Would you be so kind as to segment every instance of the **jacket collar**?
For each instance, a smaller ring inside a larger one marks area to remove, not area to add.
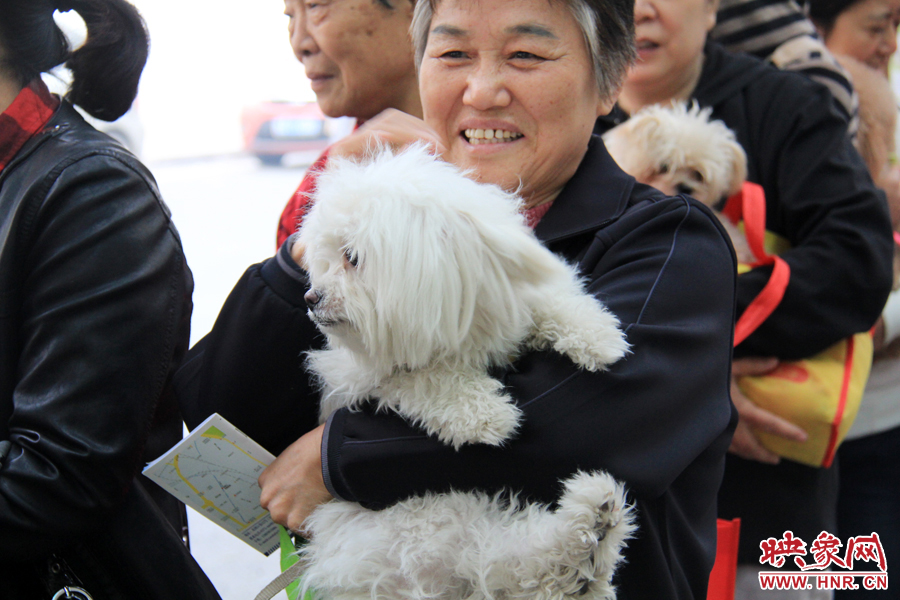
[[[81,119],[80,115],[68,101],[62,100],[57,110],[40,132],[28,139],[12,160],[0,173],[0,183],[14,171],[14,167],[23,162],[48,139],[58,136],[69,130],[74,119]]]
[[[41,78],[36,78],[27,86],[20,91],[12,103],[0,116],[0,173],[11,162],[27,142],[41,131],[54,114],[60,103],[57,97],[51,95]]]
[[[608,153],[601,139],[594,135],[589,143],[588,150],[577,170],[535,229],[536,236],[547,244],[595,230],[620,216],[626,210],[635,182],[634,178],[622,171]]]

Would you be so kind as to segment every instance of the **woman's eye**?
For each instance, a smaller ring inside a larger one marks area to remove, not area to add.
[[[540,57],[532,53],[524,51],[518,51],[512,54],[512,58],[522,60],[539,60]]]
[[[465,58],[465,52],[456,50],[454,51],[447,51],[441,54],[441,58],[452,59],[461,59]]]

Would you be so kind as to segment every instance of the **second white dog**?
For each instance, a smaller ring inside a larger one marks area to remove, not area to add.
[[[747,161],[746,154],[733,133],[722,121],[710,119],[712,108],[701,109],[697,104],[674,103],[670,106],[651,105],[640,110],[625,122],[611,129],[602,136],[610,154],[621,168],[640,182],[650,185],[669,195],[686,194],[714,209],[721,199],[739,192],[747,174]],[[751,263],[755,261],[743,233],[718,211],[719,221],[728,232],[740,263]]]

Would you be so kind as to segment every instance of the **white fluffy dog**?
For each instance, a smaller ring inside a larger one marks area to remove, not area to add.
[[[319,179],[313,205],[298,236],[312,287],[306,296],[310,316],[326,336],[329,349],[310,353],[309,366],[323,386],[321,418],[342,407],[374,401],[380,409],[397,411],[455,449],[466,443],[501,444],[514,434],[521,414],[486,370],[509,363],[523,348],[556,349],[587,370],[603,369],[626,354],[628,348],[615,317],[583,289],[576,271],[543,247],[524,223],[516,196],[466,178],[455,167],[437,160],[419,145],[397,154],[385,150],[363,163],[334,159]],[[335,501],[319,507],[305,523],[313,541],[300,553],[305,566],[304,583],[330,600],[386,598],[433,599],[523,598],[552,600],[581,594],[587,599],[612,598],[611,577],[635,525],[621,485],[604,473],[579,473],[567,481],[558,509],[522,504],[509,494],[449,493],[412,498],[377,513],[353,503]]]
[[[684,103],[674,103],[670,106],[654,105],[643,108],[628,120],[603,135],[604,142],[611,155],[621,168],[640,182],[650,185],[669,195],[686,194],[713,208],[724,197],[730,196],[739,191],[747,175],[747,161],[745,153],[732,132],[722,121],[710,120],[711,108],[701,109],[696,103],[689,107]],[[740,262],[751,262],[755,261],[742,233],[727,219],[716,213],[730,236]]]
[[[501,444],[515,431],[521,413],[503,392],[501,384],[486,374],[489,367],[508,364],[524,345],[534,349],[554,348],[588,370],[599,370],[623,357],[628,348],[615,317],[596,299],[583,291],[577,272],[541,245],[519,215],[519,199],[495,186],[476,183],[416,145],[398,156],[384,151],[367,164],[337,161],[319,178],[314,203],[299,233],[311,287],[306,297],[310,316],[328,338],[329,350],[310,353],[309,363],[324,385],[323,414],[375,398],[380,408],[396,410],[455,448],[467,443]]]

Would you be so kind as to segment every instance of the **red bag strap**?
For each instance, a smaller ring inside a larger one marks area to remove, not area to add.
[[[745,182],[740,191],[728,199],[723,212],[733,223],[743,220],[747,242],[757,261],[750,266],[754,268],[767,265],[773,265],[773,269],[767,284],[747,307],[736,323],[735,328],[734,346],[739,345],[763,323],[777,307],[782,300],[790,279],[790,267],[785,261],[776,255],[767,254],[764,246],[766,214],[764,191],[757,183]]]
[[[855,340],[854,336],[850,336],[846,341],[847,345],[841,389],[835,414],[831,424],[828,444],[823,459],[822,467],[831,467],[837,449],[840,425],[843,420],[843,415],[845,411],[849,392],[849,387],[852,377],[854,358],[854,350]]]

